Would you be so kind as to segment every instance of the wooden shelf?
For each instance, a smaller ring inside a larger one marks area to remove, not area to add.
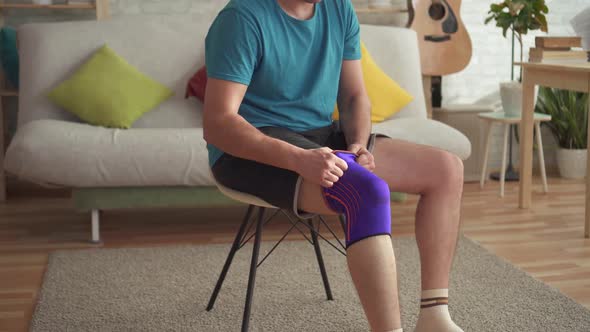
[[[0,90],[0,95],[1,97],[14,96],[18,96],[18,91],[14,90]]]
[[[371,14],[386,14],[405,13],[410,11],[405,7],[395,6],[390,6],[392,7],[375,8],[365,7],[355,8],[356,13],[358,14],[362,14],[366,13]]]
[[[20,3],[0,3],[0,8],[13,9],[72,9],[95,9],[96,7],[95,2],[91,2],[87,4],[60,4],[44,5],[29,3],[22,4]]]

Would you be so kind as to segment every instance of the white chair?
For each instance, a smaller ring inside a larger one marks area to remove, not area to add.
[[[492,131],[492,125],[497,122],[503,125],[504,129],[504,135],[502,155],[502,164],[500,174],[500,197],[504,197],[504,192],[507,150],[510,127],[513,124],[517,124],[521,122],[521,117],[509,117],[503,112],[488,112],[479,114],[478,117],[486,122],[486,133],[485,150],[483,158],[480,183],[480,187],[484,188],[486,178],[488,177],[487,171],[487,167]],[[547,180],[545,166],[540,124],[542,122],[550,121],[552,119],[550,115],[538,113],[534,113],[534,125],[538,148],[538,154],[544,191],[544,192],[548,192]]]

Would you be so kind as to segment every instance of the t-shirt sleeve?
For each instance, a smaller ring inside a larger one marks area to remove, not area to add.
[[[360,41],[360,27],[357,15],[352,4],[350,0],[344,0],[345,6],[345,36],[344,49],[343,56],[344,60],[358,60],[361,58]]]
[[[240,83],[245,85],[249,85],[260,56],[260,40],[259,35],[252,22],[244,14],[234,10],[224,10],[217,17],[210,28],[205,43],[205,53],[207,73],[208,77]]]

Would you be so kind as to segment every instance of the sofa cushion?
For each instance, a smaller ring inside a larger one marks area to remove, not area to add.
[[[151,118],[154,113],[164,112],[173,127],[182,127],[197,126],[197,122],[186,123],[186,119],[195,115],[200,110],[192,108],[172,108],[168,106],[176,100],[184,100],[186,83],[193,73],[204,64],[204,39],[208,28],[212,20],[225,3],[217,1],[202,3],[199,13],[188,15],[143,15],[118,17],[103,21],[84,21],[49,23],[32,23],[21,25],[18,30],[20,59],[21,63],[21,83],[18,121],[20,126],[30,121],[48,119],[79,121],[76,117],[53,104],[46,97],[48,91],[71,74],[72,70],[84,62],[90,54],[106,43],[133,66],[150,77],[175,91],[174,96],[140,118],[133,127],[160,125],[154,121],[140,121],[146,118]]]
[[[389,120],[373,125],[373,132],[383,134],[393,138],[430,146],[442,149],[450,152],[465,160],[471,155],[471,143],[467,137],[457,130],[441,122],[429,119],[413,118],[390,119]]]
[[[117,54],[109,46],[105,45],[99,49],[67,79],[49,92],[48,97],[55,103],[90,124],[114,128],[129,128],[141,116],[161,103],[173,94],[170,89],[142,73]]]
[[[363,79],[369,99],[371,103],[371,122],[376,123],[381,122],[391,117],[398,112],[412,101],[413,97],[398,84],[383,72],[373,59],[362,41],[361,44],[361,50],[362,56],[361,63],[363,74]],[[337,104],[333,117],[336,121],[339,119],[339,112]]]
[[[183,128],[171,129],[112,129],[56,120],[38,120],[29,123],[19,129],[6,154],[5,169],[18,177],[39,183],[83,188],[94,187],[159,186],[210,186],[215,184],[209,170],[205,141],[202,137],[202,129]],[[436,147],[452,152],[464,159],[469,158],[471,146],[467,138],[456,130],[442,123],[432,120],[407,118],[386,121],[374,126],[374,131],[396,138]]]
[[[5,169],[16,176],[39,183],[76,187],[172,186],[198,186],[215,185],[209,172],[206,146],[201,129],[193,128],[160,129],[154,128],[120,130],[56,120],[37,120],[29,123],[19,129],[6,154]]]

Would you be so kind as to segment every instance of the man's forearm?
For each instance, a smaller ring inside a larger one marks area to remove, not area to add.
[[[220,117],[205,123],[205,140],[225,152],[237,157],[243,158],[278,167],[295,171],[297,155],[302,151],[302,149],[286,142],[265,135],[249,123],[242,117],[236,114],[232,114],[224,117]]]
[[[340,121],[341,128],[346,138],[348,146],[355,144],[359,144],[363,146],[367,144],[371,131],[371,104],[367,96],[351,98],[348,102],[341,106]]]

